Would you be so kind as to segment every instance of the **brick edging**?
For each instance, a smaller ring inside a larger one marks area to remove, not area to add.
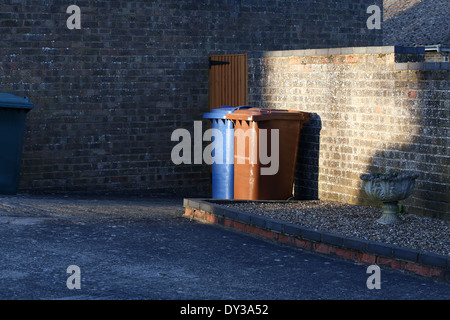
[[[314,229],[233,209],[228,208],[217,203],[208,202],[208,199],[184,199],[185,217],[203,222],[221,225],[282,243],[292,245],[306,250],[324,254],[337,256],[345,259],[378,265],[450,282],[450,258],[445,256],[435,254],[373,241],[353,238]]]

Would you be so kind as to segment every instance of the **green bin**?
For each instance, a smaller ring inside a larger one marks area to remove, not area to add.
[[[26,98],[18,97],[14,95],[5,93],[0,93],[0,194],[16,194],[18,190],[24,136],[26,115],[35,106]]]

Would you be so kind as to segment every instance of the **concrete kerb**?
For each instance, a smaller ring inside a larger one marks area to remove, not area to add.
[[[254,235],[322,254],[332,255],[345,259],[364,263],[377,264],[384,267],[401,270],[423,276],[430,277],[450,282],[450,258],[445,256],[368,240],[347,237],[342,235],[309,228],[283,221],[233,209],[223,206],[227,203],[246,202],[254,202],[256,201],[238,200],[192,199],[184,199],[185,218],[193,219],[206,223],[212,223],[242,231]],[[264,200],[263,202],[284,202]]]

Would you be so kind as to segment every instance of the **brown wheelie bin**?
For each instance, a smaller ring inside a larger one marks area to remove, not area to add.
[[[235,111],[225,117],[232,120],[235,126],[234,175],[234,199],[253,200],[286,200],[292,197],[294,178],[301,127],[310,119],[310,113],[299,111],[252,108]]]

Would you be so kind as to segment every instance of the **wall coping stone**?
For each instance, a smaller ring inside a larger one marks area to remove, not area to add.
[[[312,49],[292,50],[274,51],[270,51],[254,52],[248,53],[248,58],[284,57],[299,56],[309,56],[332,55],[366,54],[418,54],[420,55],[425,54],[425,47],[414,47],[392,46],[371,46],[369,47],[352,47],[334,48]]]
[[[345,55],[360,54],[400,54],[421,55],[425,54],[425,47],[412,47],[390,46],[374,46],[372,47],[352,47],[340,48],[318,49],[291,50],[279,51],[274,51],[252,52],[248,53],[248,59],[269,58],[297,57],[316,56]],[[439,70],[450,70],[450,62],[395,62],[395,71],[418,70],[430,71]]]

